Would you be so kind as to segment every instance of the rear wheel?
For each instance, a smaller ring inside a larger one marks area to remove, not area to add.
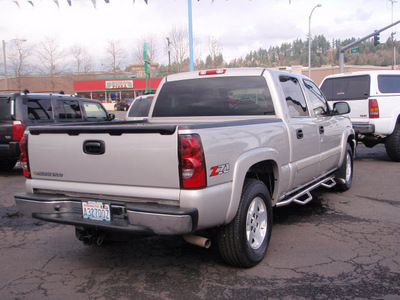
[[[272,208],[270,195],[268,190],[264,183],[258,180],[250,179],[245,181],[240,203],[237,214],[230,224],[220,227],[218,233],[218,242],[219,250],[223,259],[230,264],[241,267],[251,267],[257,264],[263,259],[266,254],[272,230]]]
[[[352,183],[353,171],[353,153],[352,149],[349,144],[347,144],[346,149],[345,157],[341,166],[337,171],[335,175],[336,186],[339,191],[346,191],[350,189]]]
[[[400,162],[400,126],[398,123],[392,134],[387,137],[385,143],[386,151],[391,160],[395,161]]]

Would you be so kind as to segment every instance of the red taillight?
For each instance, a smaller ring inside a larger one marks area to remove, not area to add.
[[[199,75],[212,75],[225,74],[226,70],[227,69],[214,69],[212,70],[207,70],[201,71],[200,70]]]
[[[183,188],[202,188],[206,186],[206,170],[204,157],[202,145],[200,137],[198,134],[189,134],[187,135],[180,135],[179,138],[180,172],[181,180]]]
[[[379,118],[379,110],[378,101],[375,99],[369,99],[369,118]]]
[[[13,121],[12,128],[12,141],[19,141],[23,137],[24,131],[24,127],[21,121]]]
[[[20,145],[19,143],[21,153],[20,156],[20,164],[23,170],[23,173],[26,178],[30,178],[30,173],[28,155],[28,135],[23,135],[23,136],[20,141]]]

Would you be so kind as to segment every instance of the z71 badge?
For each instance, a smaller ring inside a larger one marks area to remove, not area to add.
[[[212,173],[211,171],[210,177],[219,175],[227,173],[229,173],[230,169],[230,167],[229,163],[225,163],[227,164],[218,165],[218,166],[211,167]]]

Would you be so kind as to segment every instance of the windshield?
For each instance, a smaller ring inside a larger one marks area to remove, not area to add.
[[[166,82],[161,89],[154,108],[153,117],[204,116],[248,115],[274,115],[274,109],[271,96],[266,82],[264,78],[260,76],[242,76],[240,77],[231,77],[203,78]]]

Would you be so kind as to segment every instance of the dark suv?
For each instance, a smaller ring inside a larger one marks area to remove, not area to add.
[[[127,99],[123,99],[119,101],[114,105],[114,109],[118,111],[123,110],[123,111],[127,111],[129,108],[133,100],[134,99],[128,98]]]
[[[72,122],[91,122],[110,121],[115,118],[115,114],[109,114],[103,106],[100,101],[75,97],[71,95],[31,93],[18,93],[0,94],[0,170],[11,170],[15,165],[20,156],[19,142],[23,135],[25,129],[30,126],[38,125],[71,123]]]

